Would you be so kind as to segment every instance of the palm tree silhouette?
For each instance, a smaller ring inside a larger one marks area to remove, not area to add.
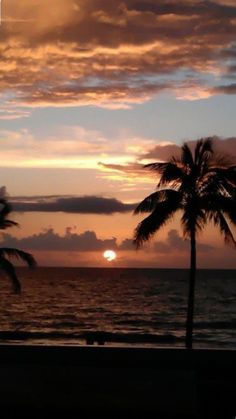
[[[183,228],[184,237],[190,239],[190,262],[189,285],[185,348],[192,349],[192,342],[196,264],[196,237],[198,232],[202,231],[208,221],[212,221],[219,229],[224,238],[226,243],[236,245],[228,220],[236,226],[236,167],[231,159],[226,156],[219,155],[214,151],[212,141],[209,137],[198,141],[193,152],[185,142],[181,148],[181,157],[173,157],[167,162],[149,164],[144,166],[160,174],[160,178],[156,191],[144,199],[135,209],[134,214],[148,212],[151,214],[139,223],[135,231],[134,242],[137,248],[147,241],[180,210],[182,211],[181,223]]]
[[[0,267],[7,275],[10,279],[12,283],[13,289],[15,293],[20,293],[21,289],[21,285],[17,276],[15,269],[13,265],[9,259],[14,258],[20,260],[27,263],[29,267],[36,267],[36,262],[33,256],[29,253],[13,248],[0,248]],[[7,202],[5,198],[1,198],[0,201],[1,208],[0,211],[0,229],[4,229],[15,226],[19,224],[7,218],[11,210],[11,205]]]

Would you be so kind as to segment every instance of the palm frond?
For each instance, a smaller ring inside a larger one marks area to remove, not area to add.
[[[226,177],[223,174],[216,171],[209,171],[202,176],[200,176],[197,184],[200,196],[209,195],[223,195],[230,195],[235,192],[233,191],[235,190],[233,186],[228,182]]]
[[[202,139],[197,142],[194,155],[194,176],[197,178],[204,175],[208,172],[211,158],[214,155],[212,143],[212,139],[210,138],[206,138],[208,139]]]
[[[161,174],[162,174],[163,171],[168,163],[169,162],[153,162],[155,163],[150,163],[145,165],[144,168],[146,168],[157,172]]]
[[[7,229],[7,228],[15,226],[17,227],[20,225],[16,222],[11,220],[5,219],[4,220],[0,220],[0,229],[3,230]]]
[[[223,154],[218,152],[214,152],[209,162],[209,168],[219,168],[226,169],[226,170],[230,168],[235,167],[235,158],[230,155],[226,154],[227,153]]]
[[[216,226],[219,227],[220,232],[224,237],[225,243],[231,245],[236,246],[236,243],[232,232],[229,226],[225,217],[221,211],[213,211],[209,213],[209,219],[213,221]]]
[[[0,258],[0,267],[6,274],[10,279],[12,283],[13,291],[18,294],[20,293],[21,289],[21,285],[18,279],[16,274],[15,269],[11,262],[2,256]]]
[[[156,207],[151,214],[139,223],[135,231],[134,238],[134,243],[137,248],[141,247],[144,242],[149,240],[151,236],[167,223],[169,221],[176,211],[181,208],[181,202],[177,199],[169,199],[169,200],[157,203]]]
[[[236,185],[236,166],[234,165],[229,167],[228,167],[225,174],[224,175],[230,183],[231,182],[235,187]]]
[[[2,217],[6,217],[12,210],[12,208],[9,202],[4,198],[0,198],[0,204],[2,207],[0,210],[0,216]]]
[[[180,193],[177,191],[173,189],[163,189],[155,192],[151,194],[147,197],[138,205],[134,211],[134,214],[149,212],[153,211],[159,203],[167,200],[171,200],[175,198],[179,200],[180,198]]]
[[[236,184],[236,166],[226,165],[224,166],[226,167],[214,166],[210,167],[209,170],[209,174],[210,174],[216,178],[220,179],[223,184],[224,182],[225,189],[230,191],[228,192],[232,192],[235,190]]]
[[[181,184],[182,181],[185,176],[185,173],[180,165],[175,162],[169,161],[171,162],[159,163],[152,163],[145,166],[145,167],[158,173],[161,175],[159,182],[157,186],[158,187],[165,185],[170,184],[173,182],[177,184]]]
[[[18,226],[18,223],[15,222],[7,219],[6,217],[8,216],[12,209],[11,206],[8,201],[5,200],[7,199],[1,198],[0,201],[0,207],[1,205],[0,212],[0,229],[5,229],[14,226]]]
[[[212,138],[208,137],[208,138],[203,139],[202,146],[201,155],[199,156],[203,159],[208,159],[212,156],[214,152],[213,147],[213,143]]]
[[[36,262],[33,256],[29,253],[13,248],[0,248],[0,267],[8,276],[11,279],[14,291],[19,294],[21,288],[20,283],[17,277],[14,266],[8,259],[14,258],[22,261],[28,264],[28,266],[32,268],[36,266]],[[0,229],[5,229],[9,227],[16,226],[19,224],[7,218],[7,217],[11,211],[11,205],[4,198],[0,198]]]
[[[29,267],[33,268],[37,266],[37,264],[33,256],[29,253],[13,248],[0,248],[0,259],[3,258],[14,258],[22,261],[28,264]]]
[[[210,159],[213,154],[213,147],[212,138],[204,138],[206,139],[201,139],[197,142],[195,150],[195,156],[194,161],[196,166],[201,166],[201,165],[206,163]]]
[[[199,206],[197,202],[197,200],[193,206],[193,202],[188,205],[185,205],[181,221],[183,227],[184,237],[188,237],[190,236],[190,232],[194,230],[195,232],[196,233],[203,230],[204,226],[206,222],[206,215],[205,211],[201,208]]]
[[[232,224],[236,226],[236,198],[232,199],[232,196],[226,196],[222,194],[208,194],[200,198],[200,204],[206,211],[214,213],[214,211],[221,212],[227,216]]]
[[[190,169],[193,168],[194,164],[193,156],[189,146],[187,143],[184,143],[182,147],[181,148],[182,151],[181,160],[184,166],[189,166]]]

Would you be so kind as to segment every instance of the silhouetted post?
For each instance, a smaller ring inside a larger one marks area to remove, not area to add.
[[[194,304],[195,283],[196,271],[196,239],[195,228],[194,226],[191,230],[190,235],[191,256],[190,257],[190,269],[189,284],[188,305],[187,312],[186,333],[186,348],[188,349],[192,349],[192,338],[193,326]]]

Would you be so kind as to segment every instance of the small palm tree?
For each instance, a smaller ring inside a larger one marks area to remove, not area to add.
[[[151,214],[139,223],[135,231],[134,243],[138,248],[171,219],[178,210],[182,211],[181,223],[183,228],[184,237],[190,239],[190,263],[189,286],[186,331],[186,348],[192,349],[192,341],[196,264],[196,236],[204,227],[208,221],[213,221],[223,235],[226,243],[236,245],[228,220],[236,226],[236,168],[227,156],[217,155],[213,148],[212,140],[208,138],[199,140],[193,153],[187,143],[183,144],[180,157],[173,157],[167,162],[149,164],[146,167],[158,173],[160,178],[156,191],[147,197],[137,206],[135,213],[149,213]]]
[[[33,256],[26,252],[13,248],[0,248],[0,268],[5,272],[12,282],[13,289],[15,293],[20,293],[21,287],[18,277],[17,277],[15,269],[13,265],[8,259],[14,258],[20,260],[27,263],[29,267],[36,267],[36,262]],[[12,226],[17,226],[17,223],[7,218],[11,210],[11,205],[7,202],[5,198],[1,198],[0,201],[1,208],[0,211],[0,229],[4,229],[8,228]]]

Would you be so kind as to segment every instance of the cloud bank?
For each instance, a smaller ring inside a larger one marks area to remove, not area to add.
[[[179,235],[177,230],[173,229],[168,232],[168,236],[166,241],[163,241],[155,242],[153,248],[159,253],[164,254],[168,254],[174,251],[181,252],[188,252],[190,249],[190,241],[188,240],[183,240]],[[214,247],[208,244],[201,243],[197,243],[197,251],[202,252],[209,252],[215,249],[214,248]]]
[[[86,252],[103,251],[107,249],[112,249],[116,251],[136,251],[133,241],[131,238],[124,239],[119,245],[115,237],[103,239],[98,238],[94,231],[87,231],[80,233],[76,233],[75,228],[67,227],[64,235],[62,236],[55,232],[53,228],[49,228],[38,234],[34,234],[30,236],[19,239],[7,233],[3,233],[1,242],[1,246],[8,247],[13,247],[25,249],[32,251],[53,251],[76,252]],[[176,230],[170,230],[166,241],[154,241],[148,249],[148,253],[153,252],[159,254],[168,256],[171,253],[189,253],[189,240],[184,241]],[[198,246],[198,252],[211,252],[215,248],[208,244],[200,244]],[[145,252],[145,245],[142,251]]]
[[[50,0],[50,8],[44,0],[12,0],[3,2],[0,48],[0,92],[6,95],[6,101],[16,107],[15,118],[20,116],[17,106],[62,106],[95,105],[112,109],[125,108],[144,102],[163,91],[170,91],[179,98],[192,99],[206,98],[218,94],[235,94],[236,28],[236,6],[233,0],[214,0],[210,1],[190,0],[151,0],[147,1],[135,0]],[[5,112],[6,119],[14,118],[14,114]]]
[[[17,247],[26,249],[44,251],[76,251],[80,252],[93,251],[101,251],[107,248],[117,249],[116,238],[102,240],[97,237],[95,231],[86,231],[80,234],[74,233],[69,226],[66,231],[64,236],[61,236],[55,232],[52,228],[48,229],[41,233],[30,236],[20,239],[15,238],[9,234],[3,234],[3,240],[1,245],[5,247]]]

